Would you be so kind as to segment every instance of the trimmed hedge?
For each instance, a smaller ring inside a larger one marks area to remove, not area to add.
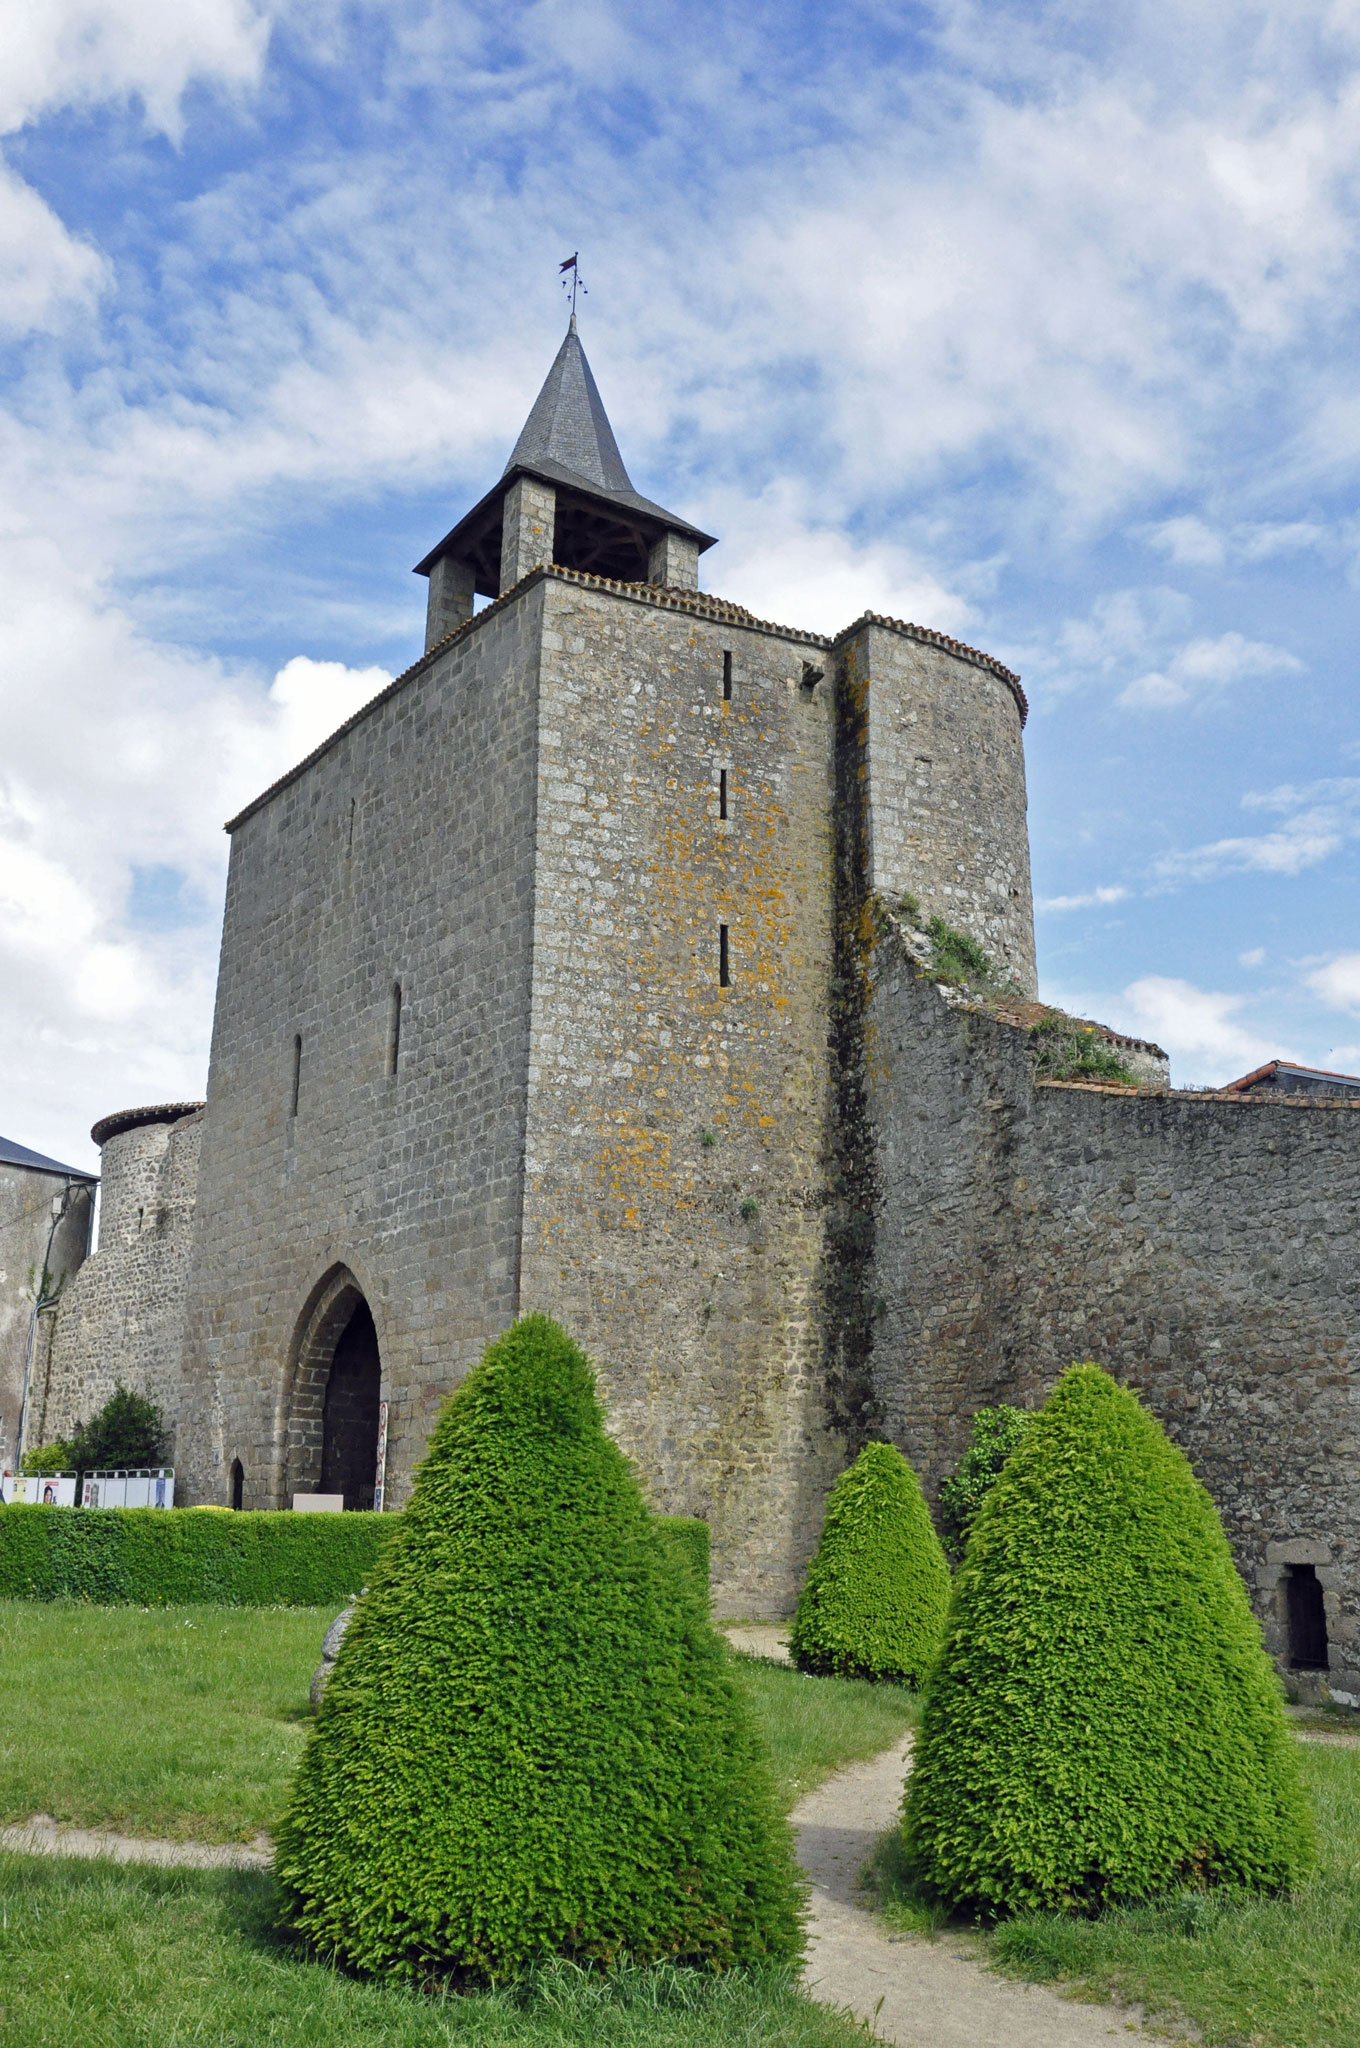
[[[369,1580],[379,1553],[394,1535],[401,1516],[366,1513],[212,1512],[178,1509],[95,1509],[13,1504],[0,1508],[0,1597],[46,1600],[72,1598],[103,1605],[223,1604],[235,1606],[332,1605],[344,1601]]]
[[[588,1964],[664,1959],[710,1967],[795,1959],[801,1949],[800,1886],[769,1771],[692,1569],[657,1531],[627,1460],[606,1434],[588,1360],[554,1322],[533,1314],[495,1341],[443,1410],[396,1539],[384,1552],[344,1639],[302,1762],[274,1862],[289,1924],[317,1952],[347,1967],[424,1984],[499,1981],[554,1953]]]
[[[1266,1891],[1293,1885],[1312,1865],[1312,1830],[1280,1691],[1211,1499],[1154,1418],[1098,1367],[1085,1363],[1067,1371],[982,1501],[958,1577],[944,1645],[928,1690],[903,1821],[907,1856],[920,1889],[947,1907],[990,1915],[1009,1910],[1066,1908],[1083,1911],[1214,1885]]]
[[[798,1603],[789,1642],[793,1661],[803,1671],[920,1686],[940,1644],[949,1597],[949,1570],[918,1481],[910,1464],[893,1445],[872,1442],[836,1481],[829,1495],[821,1540]]]
[[[36,1600],[83,1599],[99,1605],[325,1606],[345,1601],[367,1583],[379,1551],[395,1532],[399,1518],[392,1513],[298,1514],[289,1511],[229,1513],[174,1509],[83,1509],[17,1504],[0,1508],[0,1597]],[[708,1596],[709,1530],[705,1521],[684,1517],[656,1517],[658,1536]]]

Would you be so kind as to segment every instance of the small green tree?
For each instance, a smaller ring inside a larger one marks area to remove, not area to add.
[[[885,1443],[871,1443],[837,1480],[829,1496],[821,1540],[799,1601],[790,1638],[792,1659],[805,1671],[920,1685],[938,1647],[949,1597],[949,1571],[914,1470],[897,1449]]]
[[[1090,1363],[1066,1372],[982,1503],[957,1580],[944,1643],[929,1687],[903,1823],[907,1859],[922,1890],[950,1908],[993,1915],[1010,1909],[1099,1907],[1212,1884],[1270,1890],[1293,1884],[1311,1865],[1311,1826],[1277,1683],[1212,1502],[1181,1454],[1135,1397]]]
[[[553,1953],[585,1962],[672,1960],[711,1967],[795,1958],[801,1948],[801,1907],[789,1833],[696,1576],[659,1537],[630,1465],[606,1434],[587,1359],[546,1316],[528,1316],[497,1340],[443,1410],[398,1533],[382,1554],[346,1635],[301,1766],[275,1860],[290,1925],[320,1952],[358,1970],[423,1982],[500,1980]]]
[[[152,1402],[118,1383],[112,1396],[86,1426],[79,1424],[69,1446],[74,1466],[83,1472],[133,1467],[158,1466],[167,1460],[168,1448],[161,1410]]]
[[[25,1452],[19,1467],[21,1475],[38,1476],[70,1472],[77,1469],[74,1441],[58,1439],[44,1445],[36,1446]]]
[[[984,1498],[1008,1458],[1021,1441],[1031,1417],[1028,1412],[1004,1403],[978,1409],[973,1418],[969,1442],[955,1473],[941,1482],[939,1500],[946,1549],[957,1564],[963,1554],[971,1527]]]

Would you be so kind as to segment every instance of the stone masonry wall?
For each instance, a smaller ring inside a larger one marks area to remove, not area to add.
[[[746,1615],[786,1612],[819,1525],[821,1501],[843,1455],[828,1427],[823,1369],[824,1160],[829,1141],[834,685],[803,686],[804,660],[818,644],[734,617],[710,618],[556,574],[547,587],[541,691],[534,999],[524,1229],[524,1304],[557,1314],[597,1362],[616,1436],[639,1462],[655,1506],[710,1520],[719,1609]],[[727,927],[729,986],[720,984],[720,926]]]
[[[1031,1081],[1023,1033],[965,1006],[914,971],[891,925],[871,948],[868,1053],[877,1177],[875,1378],[886,1426],[933,1490],[962,1453],[972,1412],[997,1399],[1037,1405],[1067,1363],[1091,1357],[1139,1392],[1185,1450],[1216,1501],[1275,1654],[1284,1652],[1281,1576],[1288,1563],[1315,1563],[1327,1594],[1334,1692],[1360,1696],[1360,1373],[1360,1111],[1348,1103],[1144,1094]]]
[[[243,1462],[245,1506],[280,1506],[316,1476],[286,1463],[295,1403],[316,1407],[325,1364],[315,1319],[349,1314],[360,1290],[375,1321],[389,1414],[388,1499],[399,1507],[437,1407],[487,1341],[514,1316],[528,1037],[537,678],[543,592],[534,585],[494,608],[389,689],[235,823],[212,1050],[188,1341],[188,1370],[196,1412],[192,1497],[225,1500],[233,1458]],[[395,986],[401,987],[399,1055],[390,1073]],[[294,1456],[316,1461],[308,1432],[293,1430]],[[298,1038],[297,1114],[290,1108]]]
[[[98,1246],[63,1293],[56,1315],[30,1440],[65,1437],[100,1409],[119,1382],[158,1404],[172,1433],[184,1407],[183,1362],[184,1310],[194,1226],[202,1120],[201,1111],[174,1124],[146,1124],[110,1137],[101,1149],[101,1196]]]
[[[61,1197],[67,1177],[27,1167],[0,1164],[0,1462],[9,1465],[16,1446],[33,1308],[45,1256],[49,1275],[70,1285],[88,1251],[91,1227],[93,1186],[76,1182],[67,1212],[52,1233],[52,1202]],[[51,1315],[40,1317],[34,1345],[33,1380],[39,1386],[44,1379]],[[25,1447],[32,1447],[44,1440],[38,1432],[38,1412],[31,1400]]]
[[[868,620],[837,641],[849,693],[863,693],[866,701],[867,883],[891,902],[907,890],[919,898],[924,918],[936,915],[978,940],[996,963],[1014,975],[1026,997],[1035,993],[1035,962],[1022,727],[1024,712],[1018,684],[987,657],[951,649],[886,621]]]

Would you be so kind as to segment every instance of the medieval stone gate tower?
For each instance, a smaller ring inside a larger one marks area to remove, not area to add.
[[[400,1506],[438,1406],[491,1338],[524,1309],[561,1318],[596,1360],[615,1429],[659,1506],[709,1520],[720,1612],[787,1613],[831,1478],[867,1433],[897,1441],[933,1491],[984,1401],[1036,1402],[1073,1358],[1094,1357],[1139,1391],[1188,1452],[1218,1503],[1271,1644],[1301,1686],[1360,1703],[1360,1099],[1170,1091],[1157,1049],[1119,1040],[1141,1087],[1037,1079],[1027,1031],[1036,1018],[1019,679],[942,634],[867,614],[833,639],[767,623],[696,588],[708,536],[633,490],[574,329],[567,336],[502,478],[419,565],[430,584],[422,659],[235,819],[207,1103],[126,1111],[101,1121],[108,1181],[101,1246],[64,1293],[44,1384],[44,1430],[61,1434],[121,1376],[162,1402],[189,1499],[270,1508],[316,1489],[370,1501],[380,1400],[389,1408],[388,1500]],[[1008,985],[973,996],[938,983],[901,907],[906,894],[983,945]],[[1296,1641],[1290,1617],[1322,1602],[1324,1640]]]
[[[853,819],[869,881],[889,895],[908,888],[973,932],[1031,988],[1033,954],[1018,683],[996,662],[916,629],[864,618],[837,641],[770,625],[696,590],[703,533],[632,491],[576,332],[569,332],[501,481],[419,566],[430,580],[427,652],[415,666],[235,820],[186,1335],[186,1410],[195,1495],[222,1498],[232,1471],[246,1505],[277,1505],[337,1474],[338,1414],[375,1415],[378,1386],[390,1406],[389,1479],[398,1502],[437,1407],[488,1340],[522,1309],[560,1316],[598,1362],[618,1437],[640,1462],[658,1504],[708,1517],[725,1603],[750,1612],[786,1601],[866,1396],[840,1327],[855,1312],[837,1239],[844,1053],[835,1026],[838,883]],[[351,1340],[337,1391],[336,1350],[359,1308],[373,1318],[367,1352]]]

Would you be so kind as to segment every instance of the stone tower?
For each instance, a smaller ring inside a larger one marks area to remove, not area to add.
[[[997,663],[932,633],[867,616],[836,639],[769,624],[697,589],[697,563],[712,537],[633,490],[573,326],[498,483],[418,566],[429,579],[427,648],[417,663],[234,821],[186,1334],[186,1430],[193,1497],[279,1506],[371,1457],[379,1394],[389,1404],[388,1501],[398,1506],[439,1405],[487,1341],[523,1309],[559,1316],[597,1361],[615,1429],[661,1507],[710,1519],[719,1598],[729,1611],[782,1612],[816,1530],[823,1494],[873,1404],[852,1338],[866,1282],[855,1252],[854,1064],[862,1059],[845,944],[866,889],[915,895],[976,935],[1030,989],[1033,964],[1018,681]]]

